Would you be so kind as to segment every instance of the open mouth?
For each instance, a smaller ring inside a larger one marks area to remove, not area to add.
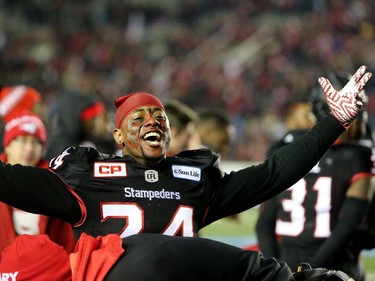
[[[145,134],[142,139],[148,143],[148,144],[153,145],[159,145],[161,143],[162,139],[162,135],[158,132],[149,132]]]

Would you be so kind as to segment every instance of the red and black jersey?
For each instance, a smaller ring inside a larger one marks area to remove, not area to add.
[[[219,156],[206,149],[182,153],[177,157],[168,157],[156,166],[151,168],[141,165],[129,156],[121,157],[101,154],[92,148],[82,147],[74,148],[72,147],[51,162],[51,167],[77,195],[82,202],[82,220],[75,225],[80,232],[85,232],[95,236],[110,233],[119,233],[123,237],[142,232],[151,233],[159,233],[171,235],[193,236],[206,223],[205,217],[216,189],[220,187],[219,181],[224,174],[216,164]]]

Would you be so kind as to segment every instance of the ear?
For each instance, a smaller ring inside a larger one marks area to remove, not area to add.
[[[116,128],[115,128],[113,132],[113,137],[117,144],[123,144],[124,140],[123,141],[123,136],[121,130],[120,130]]]

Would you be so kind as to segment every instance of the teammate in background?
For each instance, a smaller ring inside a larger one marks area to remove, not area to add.
[[[312,128],[315,123],[316,123],[316,119],[313,113],[312,114],[311,106],[310,102],[306,101],[297,101],[299,102],[294,102],[289,105],[287,109],[287,114],[286,123],[287,129],[291,130],[308,129]]]
[[[191,108],[184,104],[176,100],[169,100],[163,104],[170,124],[171,136],[171,141],[167,153],[168,156],[173,156],[177,154],[182,151],[192,149],[196,149],[201,147],[200,138],[198,132],[196,128],[199,118],[198,114],[194,112]]]
[[[47,138],[46,137],[46,130],[43,123],[38,116],[30,112],[21,111],[18,115],[13,115],[13,119],[8,120],[6,124],[3,142],[5,147],[4,152],[0,154],[1,161],[14,165],[18,164],[35,167],[48,168],[48,161],[42,157]],[[61,245],[69,252],[73,251],[75,242],[71,225],[61,220],[22,211],[0,202],[0,252],[7,246],[12,243],[17,236],[23,234],[48,234],[52,240]]]
[[[151,281],[223,281],[227,280],[236,281],[252,281],[256,280],[267,281],[351,281],[350,277],[342,272],[324,269],[303,270],[293,274],[285,262],[271,258],[265,259],[260,252],[245,251],[237,247],[204,238],[177,237],[155,234],[142,234],[130,236],[122,239],[117,234],[111,234],[95,238],[83,233],[78,241],[75,251],[69,255],[61,247],[49,240],[46,235],[39,235],[35,236],[25,235],[20,236],[7,248],[2,253],[3,259],[0,265],[0,276],[4,280],[31,281],[45,280],[56,281],[100,281],[104,280]]]
[[[372,76],[363,65],[356,72],[348,85],[340,91],[333,88],[327,79],[323,77],[319,79],[331,108],[331,114],[322,119],[307,133],[291,144],[275,153],[262,163],[229,174],[221,171],[219,155],[207,149],[187,151],[173,157],[165,157],[170,141],[170,128],[163,104],[155,96],[144,93],[136,93],[120,97],[114,102],[117,108],[115,118],[114,140],[122,146],[122,157],[102,154],[90,147],[71,147],[50,161],[50,170],[0,163],[0,200],[24,210],[54,216],[69,222],[74,226],[75,237],[79,237],[83,232],[95,237],[115,233],[123,237],[141,233],[154,233],[175,236],[195,236],[200,229],[219,219],[245,211],[276,195],[295,183],[311,170],[339,136],[358,116],[363,108],[361,91]]]
[[[213,108],[206,108],[199,111],[199,121],[197,124],[197,128],[200,141],[202,146],[212,150],[213,151],[220,154],[221,158],[225,158],[225,154],[226,154],[233,139],[235,134],[235,128],[226,112],[222,110]],[[233,215],[226,217],[228,219],[238,222],[240,221],[240,217],[237,213]]]
[[[353,121],[349,129],[345,131],[311,171],[307,175],[284,192],[261,204],[259,218],[256,225],[256,230],[260,251],[267,257],[276,257],[286,261],[291,268],[304,261],[309,263],[314,267],[324,267],[344,271],[350,275],[356,280],[364,280],[364,275],[360,266],[358,255],[352,251],[351,244],[361,222],[364,218],[369,205],[369,190],[373,164],[371,160],[372,154],[371,146],[363,145],[360,141],[366,134],[367,115],[364,110],[357,119]],[[312,93],[313,111],[318,121],[329,113],[329,108],[325,101],[324,94],[320,89],[315,88]],[[302,131],[290,131],[277,145],[270,147],[269,156],[277,149],[290,143],[301,137],[305,133]],[[335,87],[342,87],[349,81],[346,77],[330,75],[330,81],[334,83]]]
[[[234,137],[235,129],[230,119],[224,111],[217,109],[211,108],[207,108],[199,111],[199,121],[197,124],[197,130],[198,130],[202,145],[223,156],[224,156],[228,149],[231,142]]]
[[[57,99],[55,108],[51,112],[51,123],[49,131],[50,135],[46,155],[49,159],[61,153],[66,148],[70,146],[77,146],[81,145],[88,146],[98,149],[104,153],[115,153],[115,144],[110,134],[113,129],[112,122],[108,121],[107,111],[102,101],[96,96],[92,94],[79,92],[72,90],[66,90],[60,94]]]
[[[299,101],[297,102],[293,102],[288,105],[286,112],[285,126],[287,131],[287,133],[282,139],[271,144],[270,151],[275,151],[279,148],[283,147],[287,143],[292,142],[295,137],[304,134],[307,130],[311,129],[316,122],[316,118],[313,113],[311,107],[311,103],[308,101]]]

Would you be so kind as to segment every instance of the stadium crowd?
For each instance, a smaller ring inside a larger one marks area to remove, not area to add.
[[[352,73],[362,63],[374,69],[375,27],[375,3],[370,0],[311,0],[307,1],[289,0],[246,1],[242,0],[126,1],[76,0],[44,1],[32,0],[26,1],[0,0],[0,81],[2,85],[28,84],[39,90],[48,109],[53,112],[57,98],[65,87],[100,95],[109,110],[114,110],[112,103],[119,95],[137,90],[148,91],[163,100],[170,98],[177,99],[194,108],[208,105],[226,110],[230,115],[236,128],[235,144],[224,157],[235,160],[261,161],[270,142],[284,134],[283,120],[288,101],[307,98],[318,76],[329,71],[344,71]],[[371,123],[375,123],[375,86],[373,82],[368,85],[366,90],[370,98],[368,109]]]

